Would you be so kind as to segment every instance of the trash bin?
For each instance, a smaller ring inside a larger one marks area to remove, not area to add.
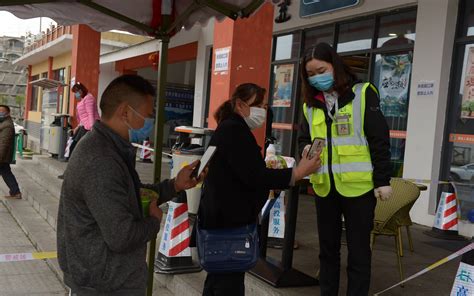
[[[188,165],[197,160],[201,159],[204,153],[212,131],[208,129],[192,127],[181,126],[175,128],[175,131],[179,133],[177,141],[172,149],[171,174],[172,178],[176,177],[178,173],[184,166]],[[188,212],[191,214],[197,214],[199,206],[201,194],[201,184],[192,189],[186,190],[187,198]]]
[[[15,135],[13,143],[13,147],[12,152],[13,150],[12,160],[10,164],[16,164],[16,156],[18,144],[18,139],[21,138],[19,133],[15,133]]]
[[[69,114],[57,114],[55,113],[51,115],[54,116],[54,120],[51,124],[50,127],[49,144],[48,151],[53,157],[57,157],[60,160],[64,158],[64,151],[66,146],[67,138],[68,120]]]

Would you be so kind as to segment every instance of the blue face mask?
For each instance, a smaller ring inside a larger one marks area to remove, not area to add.
[[[82,98],[81,93],[80,92],[76,92],[75,94],[75,98],[79,100]]]
[[[132,128],[125,120],[125,124],[129,127],[129,138],[131,142],[140,143],[142,143],[151,133],[151,131],[154,125],[154,119],[152,118],[146,118],[133,108],[129,106],[128,106],[136,115],[144,120],[144,124],[143,127],[136,129]]]
[[[334,83],[334,78],[332,73],[330,72],[326,72],[326,73],[315,75],[307,78],[310,85],[321,91],[327,91],[333,87]]]
[[[136,143],[142,144],[147,138],[151,138],[152,137],[151,133],[154,126],[154,119],[152,118],[145,118],[145,122],[143,127],[139,129],[129,129],[129,133],[130,139],[131,142]]]
[[[4,121],[6,119],[7,115],[7,113],[5,112],[0,112],[0,122]]]

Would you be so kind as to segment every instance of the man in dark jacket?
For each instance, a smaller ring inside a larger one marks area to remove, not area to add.
[[[135,150],[129,141],[129,130],[142,128],[146,118],[152,117],[154,89],[145,79],[134,75],[124,75],[113,80],[103,93],[100,105],[102,112],[101,121],[95,123],[92,130],[79,142],[65,172],[58,214],[57,237],[59,264],[64,273],[64,283],[71,288],[72,295],[114,295],[141,296],[145,295],[147,275],[146,256],[146,244],[158,233],[162,214],[156,201],[151,203],[148,217],[143,216],[139,192],[142,185],[135,169]],[[179,192],[193,187],[199,182],[191,174],[198,161],[181,170],[176,179],[163,181],[159,184],[148,186],[159,193],[159,204],[168,201]]]
[[[14,147],[15,131],[13,122],[10,116],[10,108],[5,105],[0,105],[0,174],[9,188],[9,195],[5,198],[21,199],[21,195],[19,187],[16,179],[11,170],[10,164],[12,161],[14,151]]]

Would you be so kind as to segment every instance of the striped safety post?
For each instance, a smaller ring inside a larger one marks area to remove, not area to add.
[[[442,184],[441,194],[435,218],[433,228],[429,231],[427,231],[424,233],[437,238],[443,239],[456,240],[464,240],[464,238],[458,234],[458,205],[455,190],[452,184]]]
[[[186,203],[171,201],[169,203],[169,207],[157,258],[155,262],[155,271],[158,273],[172,274],[198,272],[202,270],[199,264],[193,261],[190,246],[191,233],[188,212],[188,207]]]
[[[140,154],[140,158],[142,162],[152,163],[152,151],[148,148],[151,148],[150,141],[148,140],[144,140],[143,143],[144,148],[141,148]]]

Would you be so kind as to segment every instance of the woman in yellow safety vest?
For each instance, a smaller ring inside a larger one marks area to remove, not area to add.
[[[373,227],[374,212],[377,197],[382,200],[390,199],[392,192],[389,181],[391,173],[389,131],[386,121],[379,107],[379,98],[377,89],[369,82],[360,83],[350,69],[332,47],[325,43],[320,43],[306,52],[301,62],[301,71],[304,98],[303,117],[298,138],[300,153],[309,148],[314,138],[322,138],[325,143],[320,157],[322,161],[321,168],[309,177],[316,195],[316,204],[320,251],[320,287],[322,296],[338,295],[340,272],[340,254],[342,223],[341,215],[344,217],[348,249],[348,263],[347,272],[348,280],[347,295],[367,296],[370,284],[371,262],[370,233]]]

